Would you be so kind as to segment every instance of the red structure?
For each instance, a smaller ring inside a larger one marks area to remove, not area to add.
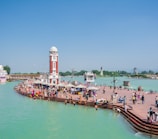
[[[58,52],[57,48],[53,46],[53,48],[52,46],[49,52],[50,56],[49,54],[49,83],[52,85],[58,84],[59,82],[59,78],[58,63]]]

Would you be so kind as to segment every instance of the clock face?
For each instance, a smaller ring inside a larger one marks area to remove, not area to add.
[[[53,55],[52,57],[52,61],[57,61],[57,57]]]

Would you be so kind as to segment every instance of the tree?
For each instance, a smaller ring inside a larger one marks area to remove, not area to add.
[[[149,74],[154,74],[154,71],[150,70],[149,69]]]
[[[72,75],[72,72],[68,71],[64,72],[60,72],[58,73],[62,76],[68,76]]]
[[[101,74],[100,73],[100,71],[96,70],[92,70],[93,73],[97,75]]]
[[[7,65],[3,67],[4,69],[5,70],[6,70],[9,75],[11,70],[10,67]]]
[[[86,70],[82,70],[78,72],[77,71],[73,74],[76,76],[80,76],[85,74],[85,72],[88,72]]]
[[[141,74],[147,74],[149,72],[145,71],[142,71]]]

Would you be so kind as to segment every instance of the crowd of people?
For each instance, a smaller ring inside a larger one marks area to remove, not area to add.
[[[126,112],[127,110],[127,105],[131,105],[133,108],[137,105],[144,105],[145,103],[145,96],[144,92],[137,91],[135,90],[131,91],[124,89],[125,92],[126,90],[126,94],[122,94],[119,92],[124,91],[119,88],[118,89],[116,88],[113,92],[111,87],[97,87],[101,89],[99,90],[88,90],[85,88],[79,89],[75,89],[72,87],[60,87],[43,85],[39,84],[35,84],[33,81],[29,80],[19,84],[16,88],[19,92],[28,96],[35,99],[38,98],[52,98],[52,97],[68,99],[81,101],[85,101],[85,102],[89,101],[93,102],[97,105],[98,104],[106,104],[110,103],[115,104],[120,104],[125,107],[126,105]],[[155,99],[155,106],[157,109],[157,110],[153,110],[151,106],[150,109],[147,113],[148,113],[147,118],[148,121],[158,121],[157,119],[158,115],[158,96],[156,96]],[[131,93],[131,95],[128,94]],[[110,93],[110,98],[109,96]]]

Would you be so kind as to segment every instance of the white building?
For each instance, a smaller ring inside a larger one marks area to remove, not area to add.
[[[0,65],[0,83],[5,83],[7,79],[7,71],[3,69],[3,67],[4,66]]]
[[[84,78],[87,83],[93,83],[95,81],[96,75],[92,72],[87,72],[84,74]]]

